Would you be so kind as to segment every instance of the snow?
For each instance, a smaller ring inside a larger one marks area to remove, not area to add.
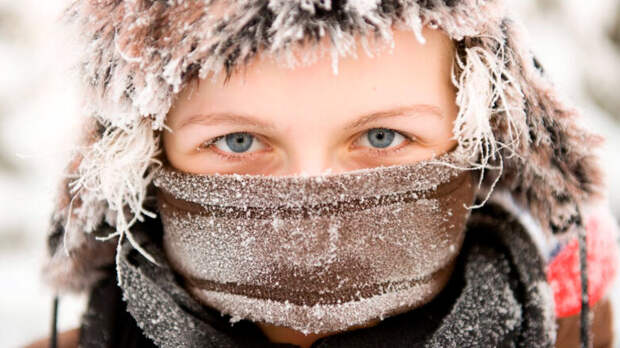
[[[52,40],[53,30],[53,16],[63,2],[42,2],[29,0],[17,2],[0,1],[0,11],[17,24],[10,30],[0,27],[0,74],[4,77],[0,89],[0,155],[12,164],[13,170],[0,166],[0,268],[3,295],[0,299],[0,324],[5,328],[0,336],[0,346],[9,347],[22,345],[49,334],[52,305],[52,292],[40,280],[40,270],[46,251],[45,237],[48,221],[61,171],[68,159],[71,141],[74,137],[77,118],[76,92],[66,80],[67,73],[60,70],[68,57],[59,55],[67,49],[64,43]],[[76,326],[85,301],[84,296],[63,297],[59,305],[59,329],[65,330]]]

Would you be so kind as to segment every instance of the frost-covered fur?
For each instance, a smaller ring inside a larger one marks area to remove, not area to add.
[[[88,118],[87,140],[77,151],[62,188],[60,204],[52,219],[50,236],[62,225],[63,243],[50,246],[51,261],[47,273],[49,281],[59,289],[81,290],[90,286],[94,277],[80,272],[68,280],[71,268],[78,264],[85,269],[94,269],[99,263],[86,258],[77,261],[71,255],[84,246],[109,245],[95,240],[92,232],[103,226],[112,227],[110,237],[131,238],[131,225],[154,213],[144,208],[153,169],[160,165],[160,133],[167,128],[165,118],[178,92],[194,79],[212,77],[223,71],[227,80],[253,59],[259,51],[290,67],[311,63],[326,53],[331,55],[333,71],[337,73],[339,57],[356,53],[354,36],[358,34],[366,53],[373,55],[368,38],[392,46],[392,28],[407,29],[423,43],[422,27],[427,26],[444,30],[456,43],[457,53],[454,58],[453,81],[458,88],[457,101],[460,109],[453,127],[460,149],[469,154],[471,168],[480,169],[480,204],[484,203],[496,187],[506,188],[533,215],[547,234],[566,232],[579,219],[577,205],[603,193],[601,172],[592,151],[602,139],[578,127],[574,119],[579,114],[560,100],[524,41],[522,28],[510,18],[503,1],[463,0],[261,0],[227,1],[189,0],[76,0],[66,10],[64,19],[75,26],[73,31],[83,42],[83,55],[76,67],[84,85],[84,113]],[[327,52],[316,45],[326,34],[332,39]],[[291,52],[298,47],[304,48],[300,63]],[[65,270],[56,273],[51,268]]]

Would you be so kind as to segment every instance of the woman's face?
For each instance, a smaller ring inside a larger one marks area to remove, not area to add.
[[[168,161],[179,170],[199,174],[222,173],[278,175],[336,173],[377,166],[411,163],[452,150],[458,144],[453,138],[452,127],[458,111],[455,88],[451,82],[450,73],[454,52],[453,41],[441,31],[425,28],[423,33],[427,41],[424,45],[419,43],[412,32],[394,30],[395,45],[392,53],[385,49],[373,58],[368,57],[358,41],[357,57],[340,58],[337,75],[333,74],[329,53],[308,67],[288,68],[268,59],[254,59],[244,73],[233,75],[227,84],[223,85],[223,74],[219,75],[216,85],[205,79],[197,85],[192,83],[180,93],[166,120],[172,131],[163,133],[163,144]]]

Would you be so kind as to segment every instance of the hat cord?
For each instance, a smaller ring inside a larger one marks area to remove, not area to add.
[[[590,346],[589,314],[590,310],[589,306],[588,285],[587,262],[587,252],[586,229],[583,225],[582,220],[582,216],[577,206],[578,214],[578,218],[576,224],[578,228],[579,256],[580,269],[581,287],[581,300],[580,323],[581,324],[580,331],[581,348],[589,348]]]
[[[56,293],[53,298],[52,311],[52,320],[51,327],[50,344],[50,348],[57,348],[57,325],[58,307],[59,297]]]

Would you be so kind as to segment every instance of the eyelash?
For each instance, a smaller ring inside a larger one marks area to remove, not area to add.
[[[263,151],[257,151],[246,154],[237,155],[225,153],[221,152],[217,150],[212,150],[215,154],[223,158],[228,160],[237,161],[248,160],[252,158]],[[229,134],[223,134],[225,135],[218,136],[198,146],[199,151],[203,149],[208,149],[214,145],[218,141],[223,138],[224,138]],[[262,138],[252,133],[248,133],[257,138],[260,139]],[[239,131],[234,133],[240,133]]]
[[[374,156],[383,156],[387,154],[392,154],[402,150],[409,144],[414,142],[415,140],[413,138],[406,134],[397,131],[392,129],[389,129],[401,135],[405,138],[405,142],[393,148],[387,149],[388,150],[383,150],[375,148],[365,148],[365,151],[369,152]]]
[[[379,128],[391,130],[403,136],[406,140],[407,144],[402,144],[392,149],[385,150],[370,148],[366,148],[365,152],[366,151],[370,152],[374,156],[384,155],[394,153],[399,151],[403,149],[406,145],[411,143],[416,142],[416,138],[407,134],[393,129],[381,127],[376,127],[365,130],[363,134],[364,134],[370,130],[373,129]],[[215,154],[228,160],[239,161],[252,159],[256,155],[263,151],[258,151],[252,152],[248,154],[237,155],[225,153],[216,150],[212,150]],[[208,149],[218,141],[223,138],[229,134],[223,134],[225,135],[218,136],[198,146],[198,150]],[[260,140],[262,138],[254,134],[247,132]]]

